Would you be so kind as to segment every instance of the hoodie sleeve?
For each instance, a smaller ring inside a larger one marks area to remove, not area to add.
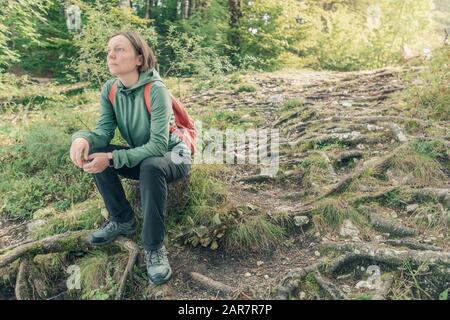
[[[117,124],[115,113],[113,107],[108,98],[108,94],[114,80],[110,80],[105,83],[102,89],[100,103],[100,115],[96,125],[96,129],[92,131],[88,130],[81,130],[77,132],[72,135],[72,142],[77,138],[85,138],[89,142],[89,146],[90,150],[97,148],[102,148],[107,146],[114,137],[115,131]]]
[[[113,151],[114,167],[117,169],[123,167],[121,166],[133,167],[137,165],[144,159],[148,157],[159,156],[164,156],[167,151],[168,153],[169,131],[169,123],[172,112],[172,102],[169,90],[165,86],[158,83],[153,83],[151,91],[151,112],[150,135],[149,142],[141,146],[129,149],[119,150]]]

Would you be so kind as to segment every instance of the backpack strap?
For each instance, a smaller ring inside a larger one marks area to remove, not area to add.
[[[153,82],[149,82],[151,83],[147,83],[144,87],[144,98],[146,107],[149,114],[151,113],[151,107],[150,94]]]
[[[108,97],[108,98],[114,108],[115,101],[115,97],[117,89],[117,80],[115,80],[109,92]]]

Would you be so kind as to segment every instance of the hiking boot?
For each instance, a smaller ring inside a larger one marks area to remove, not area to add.
[[[136,222],[134,216],[133,219],[128,222],[123,223],[112,221],[107,221],[102,227],[91,234],[89,238],[89,242],[93,245],[101,245],[109,243],[113,241],[120,235],[130,235],[136,232]]]
[[[149,280],[150,283],[156,285],[162,284],[168,281],[172,274],[172,270],[169,263],[165,246],[163,245],[161,248],[153,251],[149,251],[145,250],[145,258]]]

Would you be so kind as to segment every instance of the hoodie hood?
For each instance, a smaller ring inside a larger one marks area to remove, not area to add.
[[[153,68],[146,71],[140,73],[138,81],[132,87],[128,88],[125,87],[119,79],[118,80],[118,87],[117,87],[119,92],[130,93],[152,81],[162,81],[162,80],[159,74],[156,70],[157,69]]]

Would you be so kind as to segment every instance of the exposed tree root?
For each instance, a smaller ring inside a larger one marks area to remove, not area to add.
[[[312,120],[298,123],[293,126],[290,130],[298,130],[305,127],[318,124],[319,125],[323,124],[327,122],[348,121],[355,122],[359,121],[367,123],[386,122],[394,122],[398,121],[403,122],[412,121],[417,122],[427,127],[437,125],[431,121],[428,121],[415,118],[411,118],[399,116],[356,116],[352,117],[346,116],[332,116],[325,118],[316,120]]]
[[[442,251],[443,249],[440,247],[432,245],[423,244],[408,240],[400,239],[390,239],[388,240],[380,240],[376,242],[380,243],[384,243],[387,244],[394,246],[403,246],[411,249],[418,250]]]
[[[403,226],[386,219],[382,218],[375,213],[370,213],[369,217],[372,225],[375,229],[384,232],[388,233],[392,236],[405,237],[418,235],[418,231],[415,229]]]
[[[323,279],[319,272],[316,272],[314,275],[316,281],[322,289],[326,292],[335,300],[343,300],[348,299],[344,293],[343,293],[332,283]]]
[[[387,273],[389,274],[384,275],[380,288],[376,291],[371,300],[386,300],[386,298],[392,286],[394,278],[394,275],[391,273]]]
[[[318,271],[325,263],[325,260],[321,260],[316,263],[303,268],[298,268],[293,270],[286,275],[280,282],[276,289],[276,298],[282,300],[287,300],[296,294],[300,284],[303,280],[309,273]]]
[[[274,177],[272,175],[264,174],[257,174],[259,175],[255,175],[243,177],[237,180],[240,181],[250,183],[260,183],[269,181],[273,181]]]
[[[28,298],[25,290],[26,286],[25,278],[27,273],[29,257],[34,255],[68,251],[72,250],[89,249],[93,249],[86,236],[93,230],[85,230],[83,231],[76,231],[60,234],[43,239],[23,244],[8,251],[0,256],[0,268],[4,267],[18,259],[22,259],[19,269],[16,285],[16,295],[18,298]],[[122,298],[127,279],[136,261],[139,251],[137,246],[132,240],[120,237],[113,242],[129,253],[129,258],[124,272],[119,282],[119,288],[116,295],[116,299]]]
[[[346,253],[344,255],[334,261],[329,267],[330,272],[334,274],[347,265],[355,261],[365,260],[369,260],[394,266],[402,266],[406,262],[410,262],[419,265],[424,263],[434,265],[443,266],[448,269],[450,265],[450,253],[442,251],[422,250],[398,249],[366,243],[346,243],[324,242],[321,246],[330,249]]]
[[[204,275],[195,272],[191,272],[190,275],[192,280],[209,289],[218,292],[220,292],[228,296],[233,297],[249,298],[251,297],[241,290],[237,288],[232,287],[223,283],[212,279]]]
[[[30,291],[30,287],[28,281],[30,266],[30,261],[26,258],[22,258],[20,262],[19,268],[16,280],[15,291],[15,295],[17,300],[31,300],[32,298],[32,294]]]

